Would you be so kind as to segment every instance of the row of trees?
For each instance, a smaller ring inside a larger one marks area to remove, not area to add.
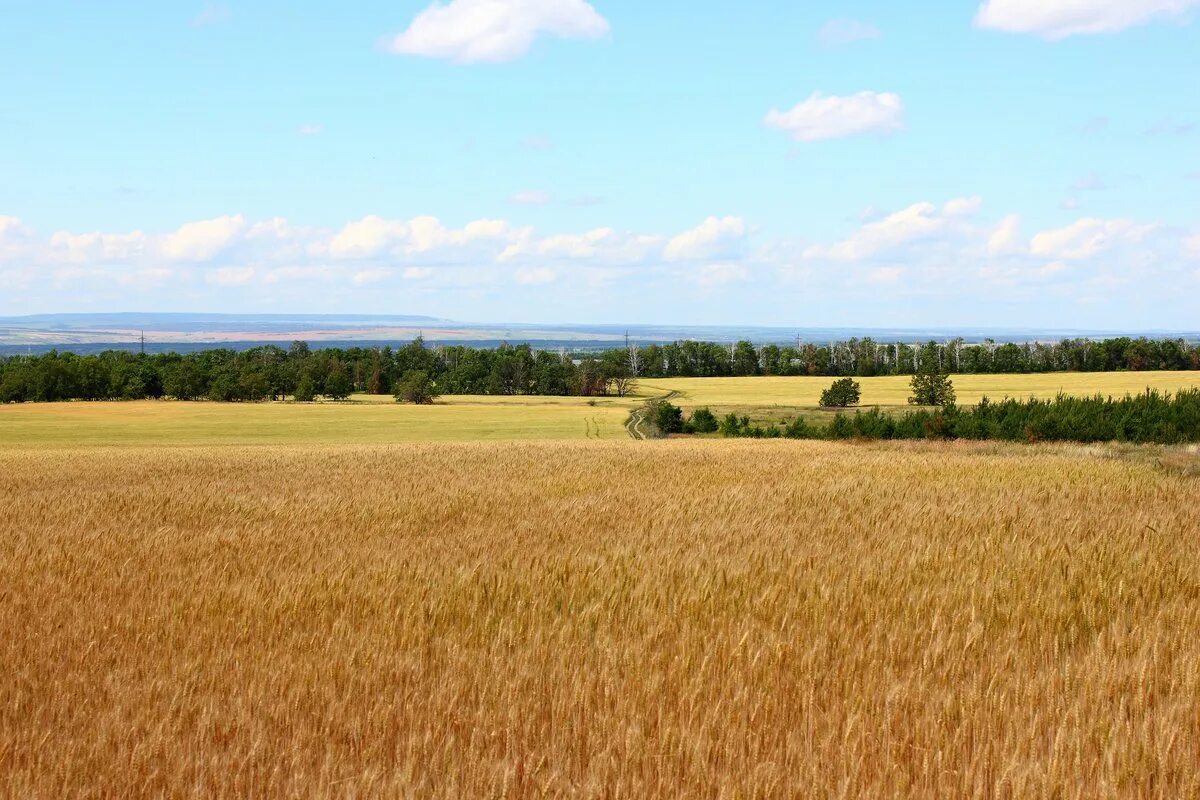
[[[992,402],[986,399],[972,409],[950,405],[935,410],[923,409],[896,417],[872,408],[849,415],[839,412],[825,428],[798,417],[785,425],[757,425],[746,416],[727,415],[718,426],[724,436],[758,438],[972,439],[1020,441],[1064,441],[1087,442],[1112,441],[1169,444],[1200,441],[1200,390],[1192,389],[1169,395],[1151,391],[1118,399],[1100,396],[1083,398],[1061,395],[1052,400],[1027,399]]]
[[[311,349],[302,341],[288,347],[264,346],[242,351],[215,349],[186,354],[136,354],[118,350],[83,356],[67,352],[0,358],[0,402],[173,397],[181,399],[246,400],[323,397],[337,399],[355,392],[394,394],[405,374],[422,372],[440,394],[528,394],[592,396],[629,393],[637,377],[788,375],[856,376],[964,372],[1100,371],[1158,369],[1200,369],[1200,349],[1186,341],[1118,338],[1095,342],[1076,338],[1052,344],[967,344],[959,340],[915,346],[858,339],[828,345],[756,346],[744,341],[731,345],[691,341],[622,348],[598,353],[536,350],[527,345],[475,348],[463,346],[428,347],[420,338],[400,348]]]
[[[52,351],[43,355],[0,358],[0,402],[161,398],[249,401],[288,398],[311,400],[315,398],[343,399],[356,392],[403,395],[466,394],[625,395],[634,385],[625,350],[573,358],[564,352],[536,351],[526,345],[481,349],[460,346],[429,348],[419,339],[399,348],[310,349],[306,343],[295,342],[287,349],[269,345],[246,350],[216,349],[185,354],[135,354],[117,350],[88,355]]]
[[[945,372],[972,373],[1029,373],[1063,371],[1175,370],[1200,369],[1200,347],[1186,340],[1118,337],[1099,341],[1078,338],[1049,343],[999,343],[989,340],[979,343],[967,343],[962,339],[912,344],[878,342],[868,337],[827,344],[769,345],[757,347],[745,341],[730,345],[691,341],[637,348],[637,374],[649,377],[694,377],[772,375],[866,376],[914,374],[932,369]]]

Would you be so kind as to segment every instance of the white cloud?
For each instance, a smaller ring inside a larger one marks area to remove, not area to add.
[[[434,273],[433,269],[425,267],[408,267],[402,272],[402,277],[407,280],[421,280],[431,277]]]
[[[977,11],[974,23],[979,27],[1015,33],[1027,33],[1037,35],[1049,40],[1059,40],[1072,35],[1110,33],[1159,19],[1178,18],[1190,9],[1200,5],[1200,0],[986,0]]]
[[[832,245],[812,245],[804,251],[804,258],[821,258],[844,261],[856,261],[865,259],[901,245],[938,234],[947,228],[947,220],[931,202],[921,202],[888,215],[880,220],[864,224],[851,236]],[[947,202],[947,207],[965,200]]]
[[[881,36],[879,29],[872,25],[853,18],[831,19],[820,27],[818,34],[818,40],[826,47],[838,46],[864,40],[876,39]]]
[[[589,230],[581,234],[557,234],[538,238],[529,230],[517,241],[507,247],[499,256],[499,261],[514,261],[533,258],[542,259],[581,261],[609,264],[623,264],[640,262],[661,251],[665,239],[659,236],[647,235],[623,234],[612,228],[607,227]]]
[[[162,248],[163,255],[169,259],[180,261],[208,261],[232,245],[245,228],[245,219],[241,215],[220,217],[208,220],[187,223],[165,238]]]
[[[50,248],[64,260],[76,263],[126,261],[142,254],[147,248],[147,237],[141,230],[125,234],[109,234],[97,232],[78,234],[61,231],[51,235]]]
[[[978,211],[982,204],[982,198],[978,196],[957,198],[947,201],[943,207],[943,213],[949,217],[964,217],[973,215]]]
[[[1040,232],[1033,237],[1030,243],[1030,250],[1033,254],[1057,259],[1074,260],[1088,258],[1118,245],[1139,243],[1158,226],[1152,225],[1139,225],[1128,219],[1107,219],[1083,218],[1066,227]]]
[[[20,219],[14,216],[6,216],[0,215],[0,258],[15,256],[33,239],[33,231],[22,223]]]
[[[305,123],[300,126],[297,131],[300,136],[311,136],[320,134],[323,130],[323,126],[318,123]]]
[[[369,215],[361,220],[346,224],[329,244],[329,251],[334,257],[347,258],[372,257],[379,254],[394,241],[403,238],[408,230],[406,223],[386,220],[376,215]]]
[[[547,268],[524,268],[517,270],[515,276],[516,282],[522,285],[537,285],[546,284],[554,281],[557,277],[554,270]]]
[[[1010,214],[999,223],[990,235],[987,242],[987,251],[989,255],[995,256],[1018,252],[1023,249],[1020,239],[1019,229],[1020,225],[1020,216],[1015,214]]]
[[[787,132],[795,141],[808,142],[866,134],[888,134],[903,129],[903,103],[897,94],[863,91],[849,96],[828,96],[815,92],[788,111],[770,110],[764,118],[764,125]]]
[[[238,267],[228,266],[209,271],[205,278],[207,282],[215,285],[228,286],[244,285],[252,280],[256,271],[251,267]]]
[[[609,24],[586,0],[452,0],[446,4],[436,2],[416,15],[407,29],[392,39],[388,48],[394,53],[447,59],[459,63],[511,61],[525,54],[540,35],[577,39],[597,39],[609,33]]]
[[[700,225],[677,235],[668,242],[663,254],[665,259],[669,261],[714,259],[735,257],[742,251],[747,233],[747,227],[742,217],[728,216],[721,218],[710,216]]]
[[[509,202],[516,205],[537,206],[545,205],[550,202],[550,197],[547,192],[540,190],[524,190],[512,194],[509,198]]]

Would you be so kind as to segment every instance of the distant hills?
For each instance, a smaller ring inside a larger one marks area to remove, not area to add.
[[[38,352],[54,348],[87,352],[109,348],[132,349],[144,346],[149,351],[192,350],[223,345],[240,349],[265,343],[284,344],[300,338],[315,346],[366,346],[404,343],[421,334],[430,343],[456,343],[490,347],[504,342],[527,343],[539,347],[606,348],[624,345],[626,335],[640,344],[690,339],[725,343],[745,339],[758,343],[828,342],[868,336],[882,342],[919,342],[960,337],[968,341],[1043,341],[1074,337],[1106,338],[1119,335],[1182,338],[1200,342],[1199,331],[1157,331],[1002,328],[927,328],[708,326],[594,324],[467,323],[421,315],[366,315],[155,313],[52,314],[0,317],[0,353]]]

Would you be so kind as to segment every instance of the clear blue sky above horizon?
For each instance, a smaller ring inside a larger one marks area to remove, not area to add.
[[[960,2],[742,3],[606,0],[400,0],[342,4],[231,1],[226,3],[0,3],[0,314],[141,310],[147,311],[409,313],[482,321],[889,326],[978,325],[1162,329],[1196,327],[1200,302],[1200,0],[964,0]]]

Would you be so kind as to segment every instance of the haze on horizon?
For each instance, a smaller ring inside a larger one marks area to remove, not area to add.
[[[0,67],[9,78],[0,105],[0,315],[121,311],[259,313],[417,314],[458,320],[599,323],[639,319],[647,324],[1195,330],[1200,293],[1199,0],[965,0],[937,3],[637,3],[597,0],[406,0],[362,3],[352,14],[332,3],[230,2],[72,4],[53,2],[4,9],[0,26]]]

